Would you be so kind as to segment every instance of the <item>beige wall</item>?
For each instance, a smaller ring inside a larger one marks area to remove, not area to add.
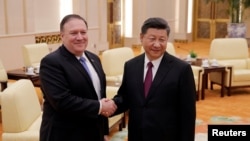
[[[131,46],[131,44],[137,44],[140,42],[139,38],[140,28],[144,20],[147,18],[156,16],[157,17],[161,17],[165,18],[168,22],[170,26],[171,30],[169,41],[171,42],[175,39],[185,39],[189,38],[190,35],[186,33],[187,25],[187,0],[134,0],[133,3],[133,37],[125,38],[125,46]],[[178,13],[176,13],[176,8],[180,8],[179,9]],[[179,30],[177,31],[174,29],[178,28]],[[177,2],[179,1],[180,3]]]
[[[21,52],[22,45],[30,43],[35,43],[35,36],[38,34],[51,34],[58,33],[60,20],[59,13],[59,0],[0,0],[0,56],[6,69],[8,70],[23,67],[23,58]],[[185,39],[187,34],[185,31],[186,29],[186,4],[187,0],[179,0],[181,4],[185,6],[180,9],[178,19],[176,19],[175,6],[177,0],[134,0],[132,10],[133,8],[133,30],[132,37],[128,38],[125,38],[125,46],[132,46],[132,44],[137,44],[139,41],[140,26],[145,19],[149,17],[156,16],[165,18],[169,22],[171,29],[171,33],[169,41],[172,41],[177,36]],[[97,53],[108,48],[107,35],[107,0],[73,0],[73,12],[81,15],[87,19],[89,26],[89,43],[88,50]],[[177,33],[175,32],[176,24],[180,19],[182,23],[177,26],[181,30]],[[53,50],[57,48],[60,44],[51,44],[48,46],[53,46]]]
[[[59,13],[59,0],[0,0],[0,57],[6,69],[9,70],[23,67],[23,59],[21,49],[21,47],[25,44],[35,43],[35,36],[39,34],[51,34],[58,33],[59,31],[60,14]],[[103,50],[108,49],[107,37],[106,33],[107,29],[107,23],[106,21],[107,17],[106,0],[73,0],[73,9],[74,13],[80,14],[87,19],[89,27],[89,43],[88,50],[89,50],[95,53],[99,53],[99,50]],[[48,45],[54,49],[56,48],[61,44],[56,43],[57,44],[50,44]]]

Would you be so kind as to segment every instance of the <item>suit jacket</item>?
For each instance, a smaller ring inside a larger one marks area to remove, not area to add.
[[[191,67],[189,64],[171,55],[166,52],[163,56],[156,74],[153,81],[147,97],[145,99],[144,94],[143,83],[144,61],[145,53],[125,63],[123,79],[122,83],[117,95],[114,98],[115,102],[118,106],[117,114],[129,110],[128,133],[128,141],[194,141],[195,129],[196,107],[196,94],[194,78]]]
[[[62,45],[62,46],[42,59],[40,67],[40,74],[41,88],[44,95],[43,114],[40,132],[40,141],[103,141],[104,134],[108,134],[108,119],[98,114],[100,105],[97,95],[90,77],[76,57],[72,54]],[[103,71],[99,57],[91,52],[85,51],[86,55],[95,69],[100,79],[101,85],[101,98],[106,97],[106,81],[104,71]]]

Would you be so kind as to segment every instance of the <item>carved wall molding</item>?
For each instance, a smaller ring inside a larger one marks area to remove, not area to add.
[[[45,35],[41,34],[35,36],[35,42],[38,43],[43,43],[52,44],[56,44],[61,43],[61,38],[59,33],[55,33],[51,34],[43,34]]]

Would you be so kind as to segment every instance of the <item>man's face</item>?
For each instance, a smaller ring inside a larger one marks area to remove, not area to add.
[[[142,45],[144,48],[146,54],[150,61],[157,59],[162,55],[163,55],[166,49],[167,41],[168,40],[167,31],[164,29],[149,28],[146,33],[147,34],[142,35],[141,33],[140,37]]]
[[[63,30],[61,33],[61,35],[62,41],[66,48],[72,53],[80,57],[85,50],[88,44],[87,26],[86,25],[83,20],[77,19],[69,19],[71,20],[64,24]]]

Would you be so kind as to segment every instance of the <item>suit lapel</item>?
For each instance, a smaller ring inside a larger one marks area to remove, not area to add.
[[[105,89],[106,85],[106,80],[105,75],[102,68],[101,64],[96,56],[92,56],[94,55],[90,53],[91,52],[85,51],[85,55],[87,56],[89,60],[96,72],[99,78],[101,87],[101,98],[105,97],[106,91],[105,93],[106,87]],[[92,82],[91,84],[93,84]],[[94,85],[93,86],[94,88]]]
[[[72,54],[63,46],[62,47],[62,52],[66,58],[66,62],[67,61],[81,72],[82,75],[83,73],[83,75],[89,83],[91,85],[94,87],[92,83],[92,81],[89,75],[88,76],[88,72],[84,69],[79,60],[77,60],[77,58]]]
[[[138,79],[136,79],[137,83],[136,82],[137,86],[137,87],[139,91],[138,93],[142,95],[140,95],[141,99],[144,99],[145,98],[144,93],[144,73],[143,75],[144,69],[144,60],[145,54],[142,54],[140,58],[136,64],[136,66],[134,67],[136,70],[136,72],[134,76],[138,76]]]
[[[61,46],[60,51],[65,58],[65,60],[63,60],[68,62],[68,65],[72,65],[77,69],[78,69],[80,73],[83,76],[79,76],[79,74],[75,74],[76,79],[83,78],[83,80],[87,81],[88,85],[89,83],[89,88],[93,90],[93,94],[94,94],[93,96],[97,99],[98,99],[94,86],[90,77],[88,73],[83,67],[79,60],[76,57],[76,56],[71,53],[62,45],[62,48]],[[88,58],[91,62],[92,64],[96,64],[97,63],[93,63],[93,59],[89,58]],[[87,55],[90,56],[92,55]],[[101,81],[101,78],[100,79]]]
[[[85,54],[88,58],[90,62],[94,68],[100,80],[100,82],[103,82],[101,75],[102,73],[101,72],[101,68],[99,67],[99,63],[96,62],[94,58],[92,58],[90,54],[86,51]]]

